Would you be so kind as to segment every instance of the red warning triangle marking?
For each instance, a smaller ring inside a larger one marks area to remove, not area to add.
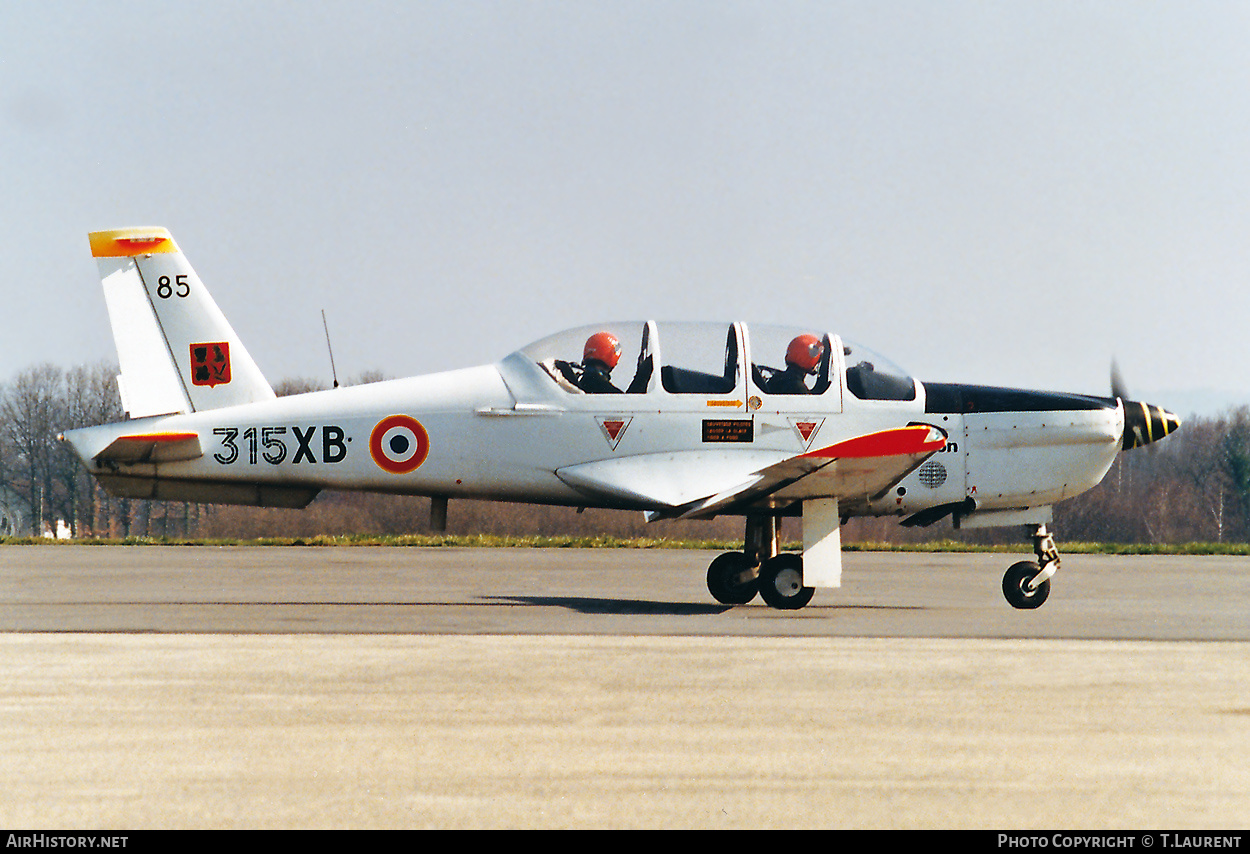
[[[824,422],[823,418],[816,419],[790,419],[791,424],[801,441],[805,450],[810,447],[813,438],[820,429]]]
[[[595,418],[611,448],[615,450],[627,428],[632,421],[632,417],[601,417]]]

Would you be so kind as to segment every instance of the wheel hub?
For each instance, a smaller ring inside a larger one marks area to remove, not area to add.
[[[802,587],[802,574],[797,570],[790,568],[786,568],[777,573],[774,583],[777,590],[787,596],[791,596],[797,593]]]

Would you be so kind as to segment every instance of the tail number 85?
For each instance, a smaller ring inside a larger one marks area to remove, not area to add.
[[[169,299],[172,295],[183,299],[191,293],[187,274],[178,274],[172,279],[168,276],[159,276],[156,292],[158,297],[162,299]]]

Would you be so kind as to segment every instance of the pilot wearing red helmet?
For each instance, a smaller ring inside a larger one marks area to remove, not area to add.
[[[585,343],[583,354],[582,371],[577,381],[578,387],[584,392],[594,394],[615,393],[623,393],[611,383],[610,374],[619,362],[622,348],[617,337],[606,331],[601,331],[590,336]]]
[[[818,336],[807,333],[794,337],[788,346],[785,358],[786,368],[770,377],[762,390],[770,394],[807,394],[812,392],[803,381],[805,377],[816,373],[824,354],[824,347]]]

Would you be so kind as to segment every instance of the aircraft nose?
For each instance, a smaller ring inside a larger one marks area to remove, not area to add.
[[[1127,450],[1146,445],[1163,438],[1179,429],[1182,420],[1176,415],[1157,406],[1141,402],[1124,400],[1124,416],[1123,449]]]

